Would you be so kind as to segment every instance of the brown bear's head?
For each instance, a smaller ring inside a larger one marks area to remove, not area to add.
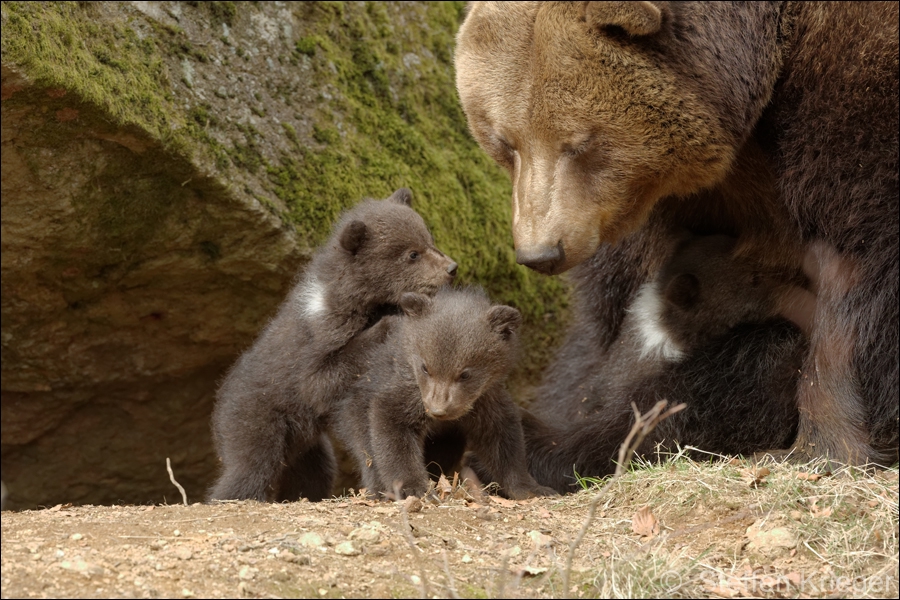
[[[456,55],[457,88],[474,137],[495,160],[510,171],[513,187],[513,230],[518,262],[545,273],[560,273],[592,256],[601,242],[613,242],[642,225],[657,200],[668,195],[687,195],[721,181],[771,96],[779,67],[777,41],[778,9],[757,2],[741,9],[713,3],[590,2],[473,2],[459,32]]]

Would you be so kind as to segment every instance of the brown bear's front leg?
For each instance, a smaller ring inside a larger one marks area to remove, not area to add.
[[[861,465],[876,459],[876,454],[870,445],[865,401],[854,360],[858,339],[860,311],[849,311],[849,295],[860,287],[858,271],[850,261],[839,256],[835,250],[823,242],[814,242],[803,266],[812,282],[817,298],[810,341],[810,350],[804,365],[797,396],[800,419],[798,435],[792,450],[794,458],[803,460],[820,455],[844,464]]]

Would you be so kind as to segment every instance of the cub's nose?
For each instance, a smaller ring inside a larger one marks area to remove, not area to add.
[[[433,417],[439,419],[445,416],[447,412],[445,408],[432,408],[428,409],[428,413]]]
[[[516,257],[517,263],[528,267],[543,274],[551,275],[556,273],[565,260],[565,254],[561,240],[554,246],[544,246],[529,248],[518,248],[516,251]]]
[[[458,267],[457,263],[451,261],[450,265],[448,266],[446,270],[449,275],[451,278],[455,277],[457,273]]]

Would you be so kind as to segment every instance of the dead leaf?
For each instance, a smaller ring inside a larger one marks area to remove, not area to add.
[[[813,473],[800,472],[796,474],[798,479],[813,482],[817,481],[821,478],[821,474]]]
[[[440,499],[443,500],[447,497],[446,496],[452,493],[453,489],[450,483],[445,476],[446,475],[441,474],[436,487],[439,494]]]
[[[526,576],[532,577],[540,575],[546,573],[549,569],[546,567],[524,566],[523,568],[513,571],[514,574],[521,577]]]
[[[825,507],[821,508],[817,506],[818,499],[814,499],[811,504],[810,509],[811,514],[815,517],[827,517],[831,516],[833,511],[831,507]]]
[[[410,496],[405,499],[404,503],[404,507],[407,513],[415,513],[421,511],[423,507],[423,504],[420,499],[414,496]]]
[[[706,586],[705,589],[712,594],[720,597],[727,598],[732,598],[740,594],[739,592],[723,586]]]
[[[497,496],[491,496],[491,502],[497,504],[502,507],[507,508],[513,508],[517,505],[516,501],[504,498]]]
[[[47,510],[50,512],[56,512],[61,510],[62,508],[62,504],[58,504],[54,506],[51,508]]]
[[[766,467],[758,467],[760,468],[751,469],[750,473],[753,478],[750,484],[750,487],[757,488],[764,483],[764,478],[772,472]]]
[[[644,506],[635,513],[632,520],[632,528],[633,532],[643,537],[647,537],[651,538],[659,534],[660,529],[659,522],[656,516],[652,514],[649,506]]]
[[[549,519],[553,516],[550,512],[543,508],[539,508],[539,517],[542,519]]]
[[[528,536],[537,547],[550,546],[553,541],[551,536],[542,533],[536,530],[533,530],[528,533]]]
[[[801,574],[797,572],[792,572],[785,575],[785,577],[790,583],[796,587],[799,587],[803,579]]]

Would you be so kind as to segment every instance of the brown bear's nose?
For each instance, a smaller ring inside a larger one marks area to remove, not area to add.
[[[448,274],[449,274],[451,278],[456,276],[458,267],[457,263],[453,262],[451,262],[451,263],[447,268],[446,270]]]
[[[559,266],[562,265],[565,259],[565,254],[561,240],[554,246],[547,246],[534,248],[516,249],[516,256],[517,262],[541,273],[550,275],[556,273]]]

